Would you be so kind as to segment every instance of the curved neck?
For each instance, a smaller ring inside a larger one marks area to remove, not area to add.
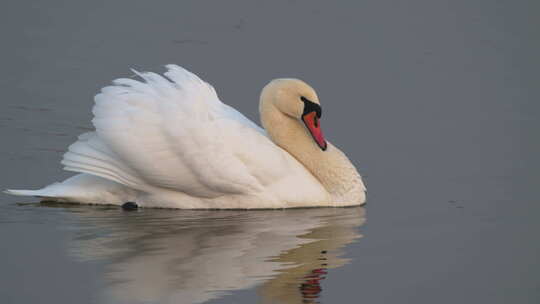
[[[330,194],[335,202],[357,200],[364,195],[365,188],[363,184],[360,176],[355,168],[346,156],[336,147],[329,143],[326,151],[323,151],[319,148],[303,125],[296,119],[284,114],[275,107],[272,103],[267,100],[261,99],[260,110],[261,122],[272,141],[295,157],[309,171],[314,175]]]

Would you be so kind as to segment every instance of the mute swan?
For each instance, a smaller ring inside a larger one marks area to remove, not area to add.
[[[176,65],[168,65],[164,77],[150,72],[141,73],[134,71],[144,82],[124,78],[113,81],[113,85],[104,88],[96,95],[93,110],[95,131],[82,134],[63,156],[64,169],[78,174],[62,182],[50,185],[38,190],[5,190],[8,194],[39,197],[44,200],[97,204],[121,204],[131,201],[142,207],[191,208],[238,208],[243,209],[362,205],[365,201],[365,187],[355,167],[340,150],[325,140],[320,124],[321,108],[316,92],[306,83],[297,79],[275,79],[263,88],[260,98],[259,110],[264,130],[237,111],[219,100],[213,87],[192,73]]]

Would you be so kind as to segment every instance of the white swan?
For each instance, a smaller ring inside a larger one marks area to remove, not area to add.
[[[262,90],[259,107],[262,124],[266,132],[233,108],[221,102],[211,86],[192,73],[176,65],[168,65],[165,77],[152,73],[137,73],[145,82],[125,78],[115,80],[112,86],[106,87],[96,96],[93,109],[95,132],[83,133],[64,155],[62,162],[65,170],[81,173],[62,182],[53,184],[38,190],[5,190],[8,194],[39,197],[45,200],[98,204],[121,204],[132,201],[143,207],[199,208],[279,208],[321,206],[345,206],[360,205],[365,202],[365,188],[361,178],[354,166],[340,150],[325,140],[320,127],[321,108],[315,91],[303,81],[295,79],[275,79]]]

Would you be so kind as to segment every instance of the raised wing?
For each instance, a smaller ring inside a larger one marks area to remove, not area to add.
[[[97,131],[82,136],[69,149],[62,160],[66,170],[89,173],[113,180],[136,189],[147,190],[154,187],[167,188],[200,197],[214,197],[225,194],[253,193],[263,190],[264,186],[285,175],[290,163],[281,150],[266,137],[264,131],[237,111],[221,102],[211,86],[183,68],[168,64],[165,77],[152,73],[137,73],[145,82],[128,79],[116,79],[112,86],[106,87],[95,98],[93,123]]]

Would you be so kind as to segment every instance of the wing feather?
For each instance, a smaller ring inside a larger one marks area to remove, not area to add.
[[[265,185],[272,177],[282,175],[284,161],[281,150],[268,139],[262,129],[237,111],[221,102],[212,86],[190,72],[176,65],[167,65],[166,77],[154,73],[133,71],[145,81],[125,78],[116,79],[111,86],[103,88],[95,98],[93,123],[96,129],[95,133],[83,136],[70,147],[63,160],[67,170],[94,174],[142,190],[154,187],[166,188],[201,197],[215,197],[230,193],[251,193],[262,191]]]

